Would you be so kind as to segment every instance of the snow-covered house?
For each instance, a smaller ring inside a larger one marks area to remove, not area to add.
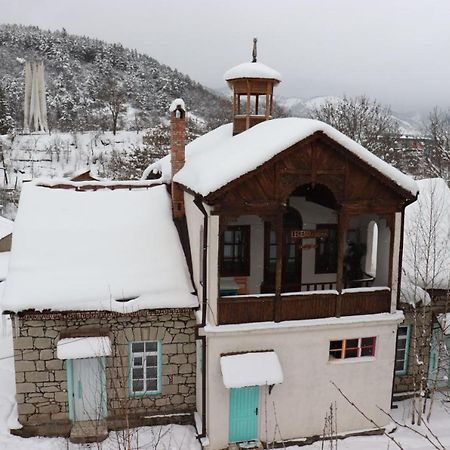
[[[13,318],[17,400],[21,435],[67,435],[75,442],[103,439],[109,429],[153,423],[152,416],[158,415],[157,421],[190,421],[195,408],[195,325],[194,310],[198,305],[177,229],[173,223],[170,197],[165,186],[153,186],[151,182],[114,183],[60,180],[26,183],[23,187],[17,216],[7,283],[0,309]]]
[[[450,190],[445,180],[436,178],[417,181],[420,193],[417,201],[406,208],[405,216],[401,294],[401,305],[405,315],[405,321],[399,326],[394,389],[398,397],[409,395],[420,390],[439,388],[449,388],[450,370],[450,324],[446,316],[450,306]]]
[[[171,122],[177,126],[171,154],[150,166],[144,175],[171,185],[175,211],[186,217],[191,251],[193,281],[200,298],[199,327],[199,354],[197,376],[198,427],[206,447],[216,450],[243,441],[289,440],[323,433],[325,412],[336,402],[338,413],[338,432],[354,432],[371,426],[339,393],[336,386],[381,427],[390,421],[378,407],[389,410],[392,392],[397,327],[404,317],[398,309],[402,227],[405,206],[415,200],[418,190],[415,182],[330,126],[314,120],[294,118],[272,119],[273,88],[281,80],[278,72],[258,62],[241,64],[227,72],[225,78],[233,91],[233,123],[219,127],[183,147],[182,142],[185,110],[182,102],[174,102]]]

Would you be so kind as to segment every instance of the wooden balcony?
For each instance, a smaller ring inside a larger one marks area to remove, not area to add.
[[[382,313],[390,312],[391,302],[391,291],[387,289],[344,291],[341,295],[333,291],[328,291],[309,293],[296,293],[282,294],[280,305],[280,321],[299,320]],[[275,294],[265,294],[265,295],[220,297],[218,304],[219,325],[271,321],[275,321]]]

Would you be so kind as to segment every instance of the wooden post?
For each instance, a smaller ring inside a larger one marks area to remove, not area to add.
[[[388,282],[388,286],[392,291],[393,285],[392,287],[393,279],[393,274],[394,252],[395,230],[396,218],[395,213],[391,213],[386,216],[386,221],[390,232],[389,253],[389,263]]]
[[[345,243],[348,220],[348,216],[346,212],[341,209],[338,216],[338,234],[337,269],[337,274],[336,287],[338,292],[336,308],[336,317],[340,317],[341,313],[342,296],[341,293],[344,286],[344,257]]]
[[[250,127],[250,88],[248,79],[246,80],[247,86],[247,95],[246,114],[246,129],[247,131]]]
[[[274,312],[274,322],[281,322],[281,300],[282,280],[283,258],[284,249],[283,234],[283,213],[282,211],[277,214],[275,221],[276,242],[277,256],[276,264],[275,281],[275,289]]]
[[[270,108],[270,83],[271,82],[267,81],[266,88],[266,105],[265,116],[266,120],[269,119],[271,111]]]

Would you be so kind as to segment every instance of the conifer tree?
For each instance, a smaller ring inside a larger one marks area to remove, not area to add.
[[[4,89],[0,86],[0,134],[7,134],[13,127],[13,121],[9,111],[9,107],[7,99],[5,93]]]

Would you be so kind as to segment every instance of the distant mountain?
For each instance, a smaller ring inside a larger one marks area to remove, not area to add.
[[[342,97],[332,96],[319,96],[306,99],[295,97],[278,97],[277,100],[280,105],[284,108],[287,114],[291,116],[302,117],[308,116],[308,110],[319,107],[326,102],[339,102]],[[392,115],[399,125],[401,133],[408,136],[421,136],[424,134],[423,129],[423,125],[424,119],[420,113],[416,113],[402,114],[394,112]]]
[[[121,115],[122,121],[119,126],[129,129],[139,129],[154,125],[167,116],[170,103],[174,98],[182,97],[193,114],[208,130],[228,120],[231,107],[228,99],[221,97],[178,71],[160,63],[151,57],[123,47],[121,44],[110,44],[103,41],[82,36],[70,35],[63,29],[59,31],[45,31],[33,26],[9,25],[0,25],[0,85],[6,92],[9,107],[17,128],[21,128],[24,84],[23,70],[25,61],[42,60],[45,65],[49,121],[50,128],[66,131],[109,128],[109,112],[102,98],[105,87],[111,82],[117,83],[124,92],[126,100],[126,111]]]

